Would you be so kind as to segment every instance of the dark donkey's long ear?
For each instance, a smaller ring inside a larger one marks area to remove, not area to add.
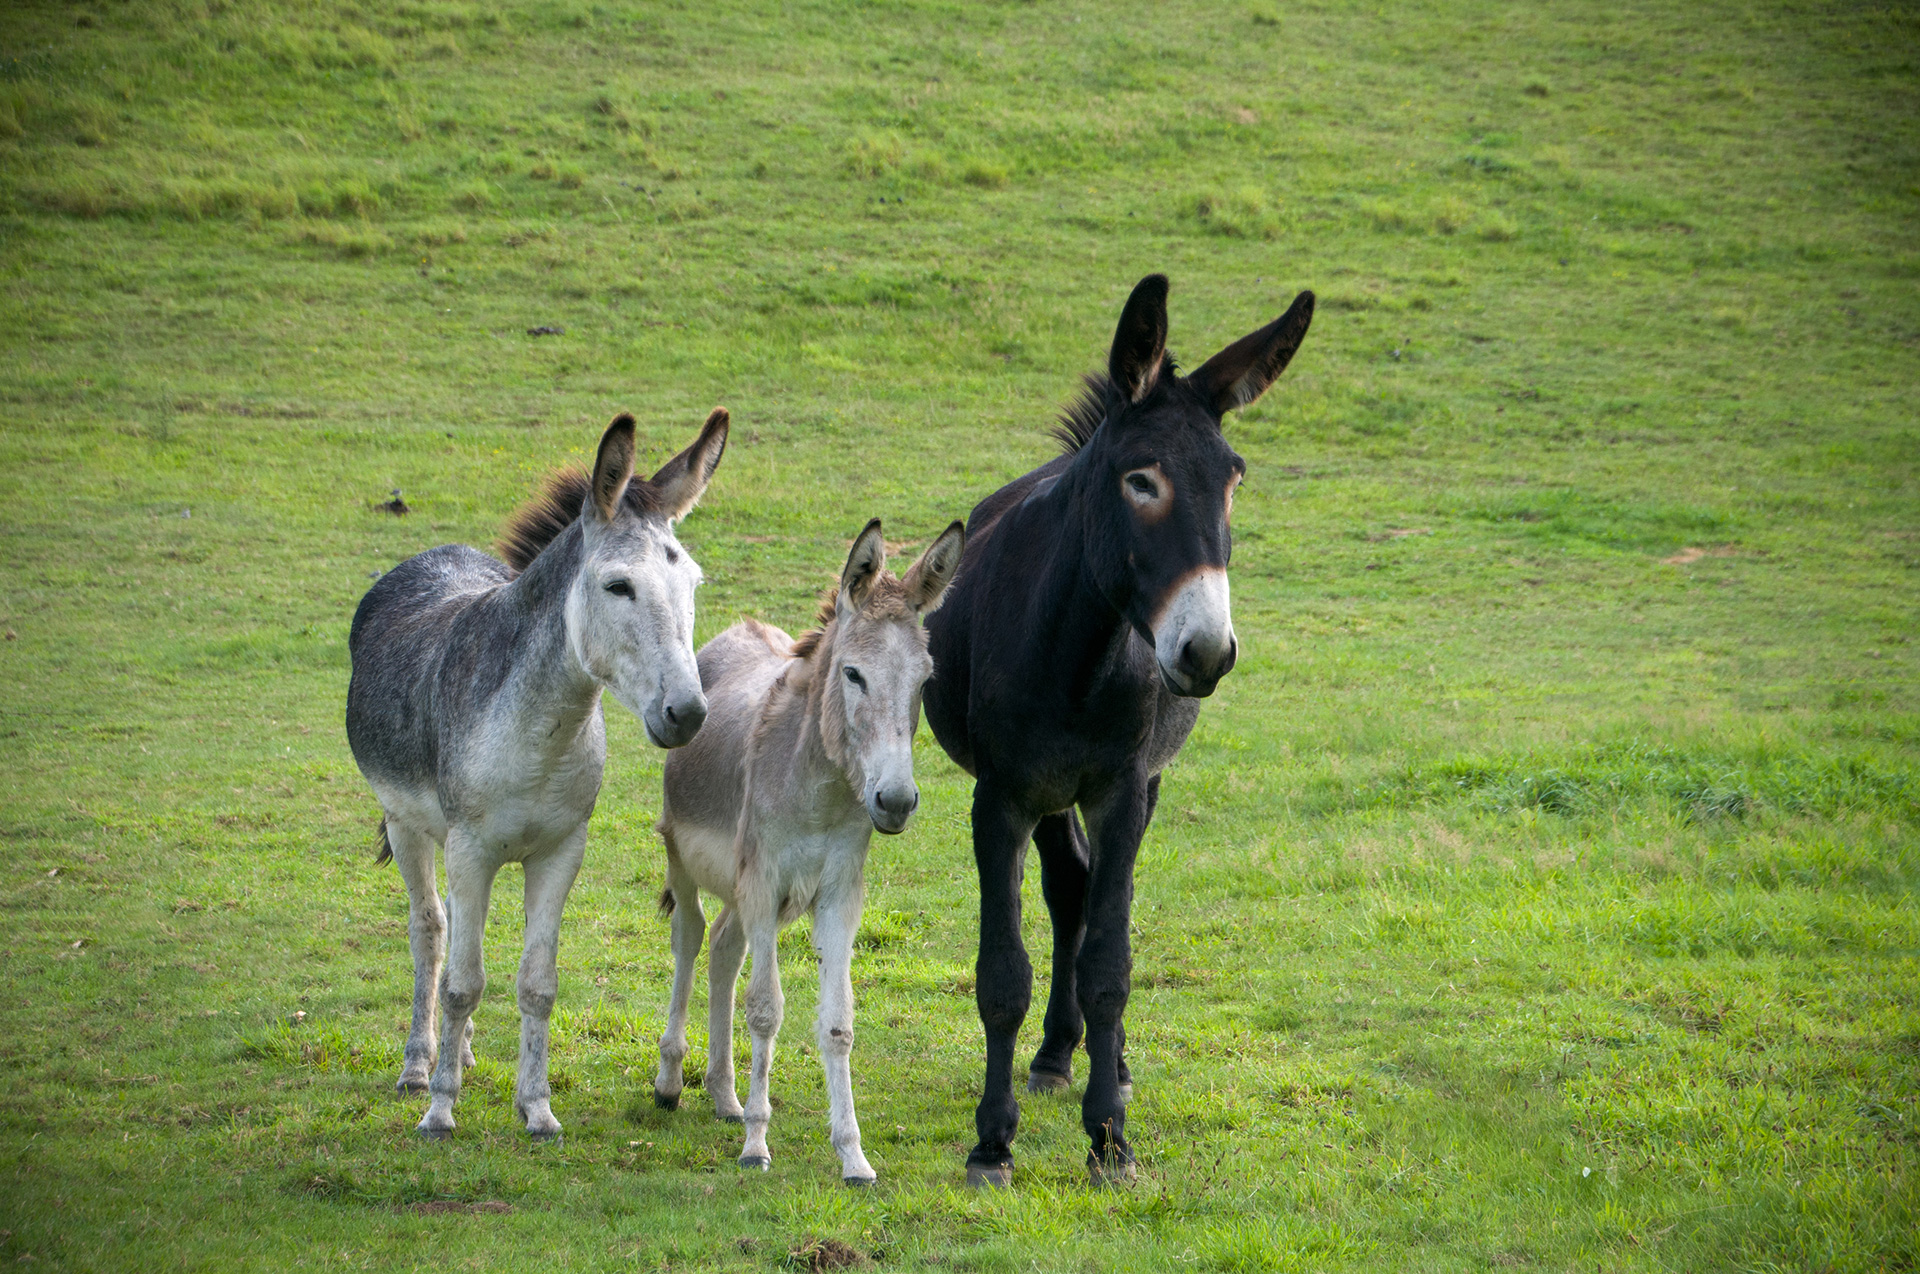
[[[1287,312],[1272,323],[1252,333],[1219,352],[1188,377],[1188,382],[1217,415],[1246,406],[1258,399],[1286,367],[1304,339],[1313,315],[1315,296],[1311,291],[1301,291]]]
[[[724,453],[728,435],[730,416],[725,407],[716,407],[710,414],[696,440],[654,474],[649,484],[654,490],[659,508],[670,520],[677,521],[691,511],[706,489]]]
[[[1141,280],[1130,295],[1117,326],[1109,358],[1109,378],[1130,403],[1138,402],[1150,392],[1157,381],[1164,357],[1168,328],[1166,306],[1169,284],[1165,275],[1153,274]]]
[[[851,550],[841,578],[837,596],[837,612],[844,618],[856,612],[863,606],[884,568],[886,555],[880,519],[876,518],[869,522],[857,538]]]
[[[938,607],[962,560],[965,538],[964,524],[957,519],[935,540],[908,571],[902,582],[908,603],[918,614],[925,615]]]
[[[591,484],[592,503],[602,521],[611,521],[633,475],[635,452],[635,421],[633,415],[622,413],[610,424],[599,443]]]

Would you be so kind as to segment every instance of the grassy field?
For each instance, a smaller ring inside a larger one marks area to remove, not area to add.
[[[89,0],[5,6],[0,50],[0,1260],[30,1269],[829,1268],[1336,1270],[1902,1270],[1920,1265],[1920,154],[1920,23],[1911,7],[1608,3],[812,5]],[[347,621],[372,575],[437,542],[488,543],[547,468],[581,459],[616,410],[636,411],[647,456],[664,460],[718,402],[734,411],[733,447],[682,537],[706,569],[701,636],[748,612],[798,626],[869,515],[914,545],[1052,450],[1044,426],[1103,353],[1127,289],[1151,269],[1173,276],[1172,345],[1191,365],[1314,287],[1320,315],[1293,369],[1228,435],[1248,460],[1234,577],[1242,658],[1169,776],[1139,872],[1130,1039],[1139,1184],[1090,1193],[1076,1099],[1027,1102],[1014,1192],[976,1195],[962,1185],[980,1069],[966,782],[923,734],[921,814],[906,837],[876,844],[861,959],[856,1089],[879,1188],[844,1192],[825,1133],[804,928],[793,932],[770,1175],[743,1175],[698,1090],[671,1116],[648,1100],[671,957],[654,909],[659,755],[613,706],[609,774],[563,937],[553,1076],[564,1144],[528,1146],[511,1113],[516,882],[502,877],[472,1074],[451,1145],[414,1139],[421,1102],[394,1097],[409,985],[401,882],[372,861],[376,808],[343,742]]]

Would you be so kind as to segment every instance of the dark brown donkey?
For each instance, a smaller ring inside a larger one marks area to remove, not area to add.
[[[1129,926],[1135,857],[1157,800],[1161,771],[1183,745],[1205,698],[1236,662],[1227,580],[1232,496],[1246,466],[1222,436],[1221,416],[1256,400],[1286,366],[1308,331],[1315,298],[1303,291],[1283,317],[1231,345],[1184,378],[1165,349],[1167,279],[1155,274],[1137,284],[1119,320],[1105,377],[1093,377],[1058,429],[1066,453],[983,500],[968,520],[966,558],[942,608],[927,619],[935,671],[924,700],[934,734],[953,759],[976,778],[971,821],[982,899],[976,994],[988,1046],[985,1083],[968,1170],[971,1184],[1010,1185],[1018,1106],[1012,1087],[1013,1048],[1031,1000],[1032,967],[1020,936],[1020,889],[1029,837],[1037,844],[1053,934],[1052,986],[1042,1044],[1029,1069],[1029,1092],[1064,1089],[1084,1026],[1090,1073],[1081,1110],[1096,1184],[1133,1175],[1133,1154],[1124,1134],[1127,1080],[1122,1019],[1130,988]]]

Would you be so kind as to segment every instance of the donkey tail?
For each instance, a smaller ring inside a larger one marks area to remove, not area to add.
[[[393,859],[393,849],[387,821],[384,816],[380,823],[378,832],[379,846],[375,861],[375,867],[382,866]]]
[[[676,897],[671,886],[667,886],[662,889],[658,899],[658,911],[660,916],[664,918],[672,916],[676,909]]]

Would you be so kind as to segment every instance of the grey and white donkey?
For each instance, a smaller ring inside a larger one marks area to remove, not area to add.
[[[511,524],[503,546],[506,563],[465,546],[439,546],[399,564],[368,591],[353,619],[346,727],[355,758],[385,811],[385,845],[408,885],[415,991],[399,1091],[432,1095],[418,1132],[433,1139],[450,1135],[464,1067],[472,1064],[471,1019],[485,986],[481,943],[494,877],[510,861],[524,868],[526,931],[516,990],[522,1022],[515,1107],[536,1139],[558,1136],[548,1081],[548,1024],[557,991],[557,941],[563,906],[580,867],[606,755],[600,692],[607,689],[642,720],[652,742],[671,749],[695,737],[707,715],[693,649],[694,592],[702,573],[676,539],[673,526],[701,497],[725,449],[729,415],[715,409],[694,443],[648,479],[634,479],[634,418],[622,414],[603,434],[592,473],[562,472]],[[445,846],[447,906],[436,891],[435,843]],[[437,1066],[434,1021],[437,1000],[445,1015]]]
[[[872,831],[900,833],[919,802],[911,761],[923,690],[933,668],[920,618],[938,605],[962,558],[965,528],[955,521],[899,580],[887,572],[880,520],[875,519],[856,539],[838,587],[824,600],[817,628],[799,639],[750,618],[715,637],[699,651],[701,681],[711,705],[708,723],[692,744],[667,758],[659,829],[667,853],[667,884],[660,903],[671,912],[675,978],[654,1095],[660,1107],[675,1108],[682,1094],[688,1000],[705,922],[699,896],[703,888],[724,904],[711,932],[707,1087],[720,1118],[746,1123],[742,1167],[769,1168],[770,1070],[784,1008],[776,951],[778,930],[811,910],[820,970],[817,1034],[828,1088],[831,1138],[847,1184],[869,1185],[876,1177],[862,1150],[849,1075],[854,1022],[850,964],[864,898],[864,870]],[[743,1111],[736,1093],[732,1043],[735,985],[747,950],[754,959],[744,1007],[753,1042],[748,1101]]]

